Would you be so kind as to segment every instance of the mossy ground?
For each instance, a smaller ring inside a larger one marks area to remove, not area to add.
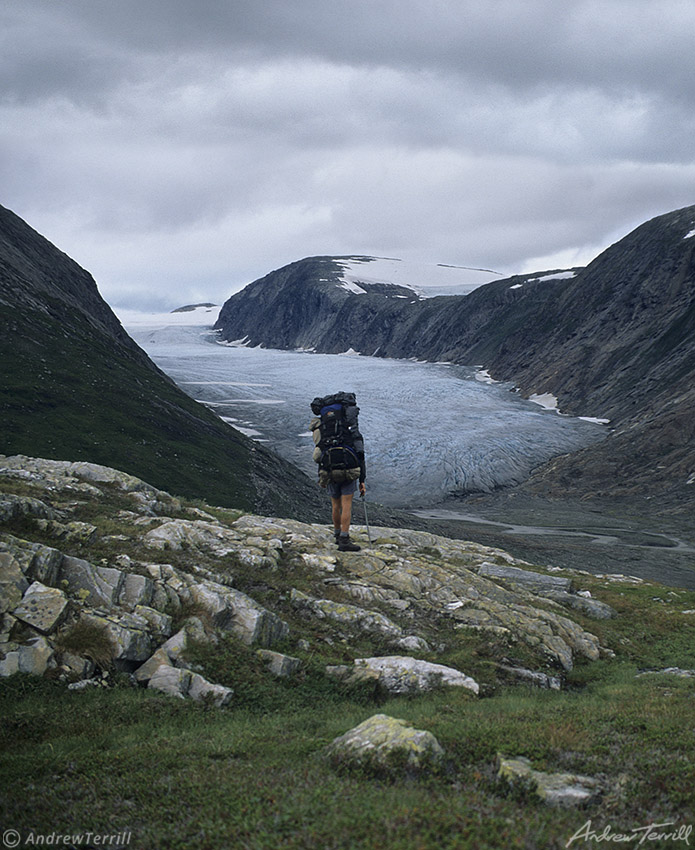
[[[497,687],[490,696],[476,700],[458,688],[415,697],[390,699],[368,687],[350,689],[321,675],[323,666],[341,652],[330,646],[306,654],[303,674],[291,680],[272,679],[252,650],[228,639],[214,649],[199,647],[192,653],[207,675],[237,688],[233,706],[220,710],[134,688],[123,676],[114,688],[72,693],[56,682],[16,676],[0,684],[2,805],[2,824],[23,834],[81,829],[112,833],[131,830],[135,848],[403,848],[561,848],[590,817],[594,828],[626,833],[653,822],[695,823],[695,681],[664,674],[636,677],[639,669],[674,665],[695,668],[695,626],[680,610],[694,606],[693,594],[682,594],[677,605],[654,601],[654,588],[616,586],[611,603],[622,607],[622,617],[601,624],[605,641],[616,648],[616,658],[576,666],[564,692]],[[418,728],[432,731],[446,751],[446,766],[437,775],[420,778],[335,772],[323,755],[331,740],[377,712],[404,718]],[[523,789],[511,790],[495,781],[496,753],[528,756],[536,769],[599,776],[606,788],[600,800],[582,811],[548,808]]]
[[[309,569],[282,559],[277,568],[256,569],[196,554],[197,564],[234,575],[234,584],[268,605],[290,623],[292,637],[277,649],[302,658],[302,672],[286,681],[273,678],[254,650],[230,638],[192,648],[188,660],[209,679],[235,689],[233,703],[224,709],[182,701],[133,686],[125,674],[114,675],[115,687],[70,692],[61,682],[17,676],[0,681],[0,824],[23,835],[89,831],[107,834],[130,831],[134,848],[261,848],[410,850],[414,848],[561,848],[590,818],[594,828],[626,833],[650,823],[695,823],[695,681],[662,674],[637,677],[639,671],[673,666],[695,669],[695,614],[695,593],[651,584],[633,585],[582,575],[581,585],[618,611],[617,619],[597,621],[571,615],[615,652],[616,657],[577,663],[560,693],[507,685],[497,666],[501,657],[531,665],[538,662],[530,648],[467,630],[416,623],[434,651],[421,657],[459,668],[482,684],[480,699],[456,687],[411,697],[390,698],[372,684],[348,685],[325,676],[326,664],[348,664],[355,657],[393,652],[385,640],[303,618],[288,601],[290,587],[316,594],[316,577]],[[332,740],[376,713],[387,713],[433,733],[446,751],[444,767],[432,775],[345,773],[333,769],[324,752]],[[53,505],[74,520],[93,523],[100,530],[92,543],[54,543],[68,553],[109,564],[117,553],[166,562],[185,568],[191,552],[145,550],[129,524],[118,519],[118,512],[134,507],[128,495],[104,486],[101,500],[56,495]],[[601,799],[582,810],[552,809],[537,801],[528,789],[511,789],[496,782],[496,753],[529,758],[537,770],[595,775],[605,785]],[[50,544],[30,519],[7,525],[8,532]],[[195,519],[189,509],[208,510],[207,505],[184,503],[180,515]],[[42,493],[25,483],[23,493],[41,498]],[[238,514],[225,511],[220,520],[233,521]]]

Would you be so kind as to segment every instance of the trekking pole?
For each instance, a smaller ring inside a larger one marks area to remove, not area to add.
[[[363,506],[365,521],[365,525],[366,525],[369,544],[371,547],[372,543],[368,519],[366,499],[364,494],[361,494],[361,498]]]

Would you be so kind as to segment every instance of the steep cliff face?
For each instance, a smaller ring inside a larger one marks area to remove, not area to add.
[[[643,404],[650,396],[671,398],[676,392],[689,390],[695,361],[695,205],[651,220],[605,251],[545,306],[543,326],[526,321],[516,334],[509,335],[506,348],[493,358],[491,365],[532,390],[556,392],[569,410],[586,410],[615,419],[631,415],[635,406]]]
[[[540,470],[539,485],[546,492],[639,492],[670,493],[678,501],[695,497],[695,327],[695,205],[652,219],[608,249],[585,269],[519,276],[486,284],[468,295],[422,299],[410,290],[396,293],[368,289],[358,293],[340,287],[340,268],[333,263],[333,277],[323,273],[319,282],[315,259],[293,264],[291,289],[285,283],[286,270],[277,271],[230,298],[217,324],[223,337],[279,348],[305,347],[333,354],[351,349],[370,355],[452,361],[469,365],[484,364],[494,377],[515,382],[524,393],[553,393],[564,412],[609,418],[616,429],[610,440]],[[273,289],[272,316],[266,313],[263,289]]]
[[[558,461],[540,471],[535,483],[541,488],[652,494],[691,502],[695,495],[695,327],[695,205],[651,220],[605,251],[547,305],[542,328],[526,321],[488,361],[494,375],[516,381],[527,392],[551,392],[558,396],[562,410],[590,414],[611,419],[616,428],[609,441]]]
[[[181,392],[130,338],[99,294],[92,276],[7,209],[0,207],[0,414],[3,418],[0,451],[6,454],[43,454],[54,459],[84,460],[116,466],[183,495],[202,497],[221,504],[313,517],[319,510],[314,486],[301,473],[222,422],[219,418]]]

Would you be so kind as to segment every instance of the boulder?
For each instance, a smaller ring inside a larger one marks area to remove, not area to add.
[[[133,573],[127,573],[124,577],[118,599],[119,604],[130,608],[134,608],[139,605],[146,606],[152,601],[154,590],[154,583],[150,578]]]
[[[60,656],[61,666],[71,673],[77,676],[82,680],[87,680],[94,674],[96,666],[92,660],[69,652],[62,652]]]
[[[199,674],[193,673],[191,677],[187,695],[196,701],[209,701],[220,708],[230,703],[233,697],[233,689],[217,684],[211,683]]]
[[[10,552],[0,550],[0,614],[11,611],[20,604],[24,593],[28,589],[29,584],[16,559]]]
[[[148,624],[145,619],[132,614],[110,615],[102,615],[94,613],[84,613],[81,619],[96,626],[103,628],[114,646],[114,662],[142,662],[150,656],[152,649],[152,641],[148,629]]]
[[[146,684],[161,665],[181,667],[185,666],[182,657],[190,640],[206,640],[206,634],[201,621],[197,618],[191,616],[184,627],[159,647],[150,658],[134,671],[133,676],[139,683]]]
[[[189,587],[191,599],[209,613],[217,627],[233,634],[247,645],[258,644],[264,647],[269,647],[288,636],[290,627],[277,616],[241,592],[227,586],[207,580],[202,580]]]
[[[25,576],[30,580],[36,580],[48,586],[55,586],[57,583],[60,565],[63,559],[63,554],[56,549],[42,544],[28,541],[6,534],[4,541],[0,543],[0,551],[6,551],[13,555]]]
[[[218,684],[211,683],[201,676],[186,669],[171,667],[165,664],[156,669],[149,681],[148,687],[181,699],[189,696],[196,701],[204,701],[209,700],[218,706],[224,706],[232,700],[233,690]]]
[[[172,667],[167,664],[162,664],[154,670],[148,682],[148,688],[158,690],[171,696],[183,699],[188,692],[192,675],[191,671],[185,669]]]
[[[332,762],[337,766],[391,770],[400,766],[419,771],[442,762],[444,752],[436,737],[429,732],[413,728],[406,721],[378,713],[333,741],[329,746],[327,752]]]
[[[510,666],[503,664],[499,664],[497,668],[504,672],[513,679],[532,686],[545,689],[561,690],[562,683],[560,678],[552,676],[540,671],[533,671],[525,668]]]
[[[14,617],[38,631],[44,634],[50,634],[60,625],[67,612],[68,600],[65,594],[57,588],[48,587],[35,580],[24,595],[20,603],[12,612]]]
[[[124,573],[116,569],[105,567],[96,567],[87,561],[76,557],[65,556],[62,562],[59,576],[60,582],[65,584],[69,593],[76,596],[89,605],[96,606],[105,605],[110,608],[117,603],[124,579]]]
[[[529,760],[523,757],[509,758],[498,755],[498,779],[513,784],[521,784],[531,787],[536,795],[544,802],[551,805],[567,807],[579,806],[590,802],[601,790],[599,781],[590,777],[565,773],[547,773],[534,770]]]
[[[10,494],[4,493],[0,495],[0,522],[9,522],[15,519],[27,517],[51,520],[55,518],[56,512],[42,501],[38,499]]]
[[[582,595],[570,593],[559,590],[544,592],[543,596],[564,606],[571,609],[576,610],[588,617],[600,620],[613,618],[617,616],[617,612],[611,606],[596,599]]]
[[[136,605],[134,609],[133,613],[143,618],[149,625],[153,633],[167,638],[171,635],[172,629],[172,617],[148,606],[142,605]]]
[[[301,666],[301,660],[297,658],[280,653],[265,649],[258,649],[257,654],[265,663],[270,672],[274,675],[281,678],[285,678],[289,677],[299,670]]]
[[[18,647],[18,671],[37,676],[43,675],[52,664],[54,656],[53,649],[45,637],[37,636]]]
[[[415,635],[408,635],[395,641],[395,645],[402,649],[421,652],[430,652],[431,648],[425,639]]]
[[[479,684],[458,670],[442,665],[419,660],[408,656],[388,656],[356,659],[355,666],[367,668],[378,675],[380,684],[388,691],[393,694],[413,693],[443,686],[463,687],[478,695]]]

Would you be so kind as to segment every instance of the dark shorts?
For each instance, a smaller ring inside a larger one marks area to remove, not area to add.
[[[346,495],[354,494],[358,483],[354,480],[351,481],[337,482],[329,481],[327,485],[327,491],[331,498],[339,499],[341,496]]]

